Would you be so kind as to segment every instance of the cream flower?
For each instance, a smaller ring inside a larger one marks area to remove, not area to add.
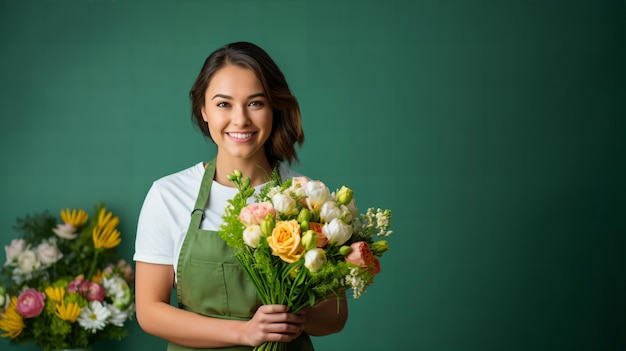
[[[306,252],[304,257],[305,261],[304,266],[311,272],[315,272],[321,268],[327,261],[326,255],[323,249],[318,248],[314,248]]]
[[[327,223],[331,222],[334,218],[341,218],[342,212],[336,202],[332,201],[327,201],[321,206],[320,215],[320,219],[322,223]]]
[[[245,243],[249,246],[253,248],[257,248],[260,242],[260,240],[263,235],[263,234],[259,225],[251,225],[244,230],[243,235],[243,239]]]
[[[22,252],[17,258],[19,272],[20,271],[25,274],[28,274],[40,267],[40,263],[35,252],[30,250]]]
[[[318,212],[323,204],[328,201],[332,201],[333,200],[329,190],[324,183],[318,180],[313,180],[306,183],[304,187],[307,197],[307,203],[310,210],[314,212]]]
[[[322,227],[322,234],[328,238],[330,244],[341,245],[345,243],[352,235],[352,227],[337,218],[331,221],[330,223],[326,224]]]
[[[56,245],[55,240],[51,240],[50,242],[43,242],[38,246],[36,251],[38,259],[44,266],[48,266],[56,262],[63,257],[63,255]]]
[[[52,229],[55,234],[61,238],[70,240],[75,239],[78,235],[78,233],[76,233],[76,227],[68,223],[63,223],[65,224],[57,224],[57,227]]]
[[[298,212],[295,199],[288,195],[284,194],[276,194],[271,199],[274,207],[276,211],[285,214],[289,215],[293,214],[297,214]]]
[[[109,310],[110,314],[108,321],[109,323],[119,327],[123,327],[125,322],[129,317],[128,311],[122,311],[112,305],[108,305],[105,307]]]

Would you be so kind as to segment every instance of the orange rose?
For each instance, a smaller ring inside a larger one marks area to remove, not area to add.
[[[377,274],[381,271],[379,261],[372,253],[367,243],[362,241],[351,244],[350,246],[352,250],[345,258],[346,262],[352,263],[359,266],[363,268],[369,268],[372,274]]]
[[[299,260],[304,253],[304,248],[301,243],[301,233],[299,223],[295,220],[291,220],[287,221],[280,221],[276,223],[271,235],[267,239],[269,245],[272,250],[273,254],[279,256],[284,262],[292,263]]]

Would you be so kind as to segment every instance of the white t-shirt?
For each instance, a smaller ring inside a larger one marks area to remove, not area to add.
[[[139,217],[135,245],[134,260],[144,262],[158,264],[173,265],[175,273],[177,268],[178,258],[183,241],[187,232],[205,169],[202,161],[194,166],[159,179],[154,182],[148,192],[143,204]],[[201,229],[217,231],[223,221],[222,216],[228,200],[233,198],[237,193],[237,189],[233,187],[228,187],[213,181],[207,207],[204,212],[205,216],[201,224]],[[278,169],[283,180],[302,175],[295,172],[281,164]],[[261,189],[263,185],[255,187],[257,191]],[[248,202],[255,201],[252,196]]]

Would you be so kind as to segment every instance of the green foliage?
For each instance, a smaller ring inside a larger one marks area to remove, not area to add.
[[[48,210],[35,215],[28,214],[23,218],[17,218],[16,223],[13,228],[19,235],[22,238],[26,241],[32,243],[32,245],[37,245],[49,237],[52,230],[57,224],[56,218],[51,215]]]
[[[229,246],[236,248],[241,248],[245,246],[242,236],[234,233],[242,233],[245,228],[239,219],[239,214],[243,208],[247,206],[247,199],[251,197],[254,193],[254,188],[250,188],[250,179],[248,178],[242,179],[242,175],[241,172],[235,172],[235,174],[229,176],[229,180],[236,186],[239,191],[234,198],[228,200],[228,204],[223,215],[224,223],[221,224],[218,233],[226,243]]]

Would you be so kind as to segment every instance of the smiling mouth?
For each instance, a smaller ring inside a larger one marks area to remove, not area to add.
[[[245,139],[250,137],[254,134],[252,133],[226,133],[231,137],[237,139]]]

